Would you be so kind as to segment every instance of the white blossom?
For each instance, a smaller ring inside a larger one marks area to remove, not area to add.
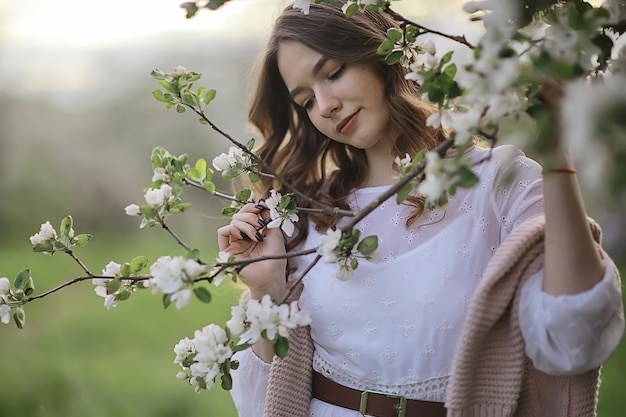
[[[421,194],[425,196],[426,200],[433,202],[438,201],[446,188],[446,184],[443,172],[443,166],[441,158],[437,152],[432,151],[425,153],[426,164],[424,172],[425,172],[425,179],[419,184],[417,189]]]
[[[270,217],[272,220],[267,224],[267,228],[281,228],[286,235],[290,237],[292,236],[295,229],[293,222],[299,221],[299,217],[294,210],[285,209],[281,207],[283,196],[275,190],[270,190],[270,197],[266,199],[265,203],[270,211]]]
[[[141,214],[140,207],[139,205],[135,204],[131,204],[125,207],[125,213],[130,216],[137,216]]]
[[[172,195],[172,188],[167,184],[163,184],[157,189],[150,189],[146,191],[144,197],[147,204],[152,207],[159,207],[166,203],[171,199]]]
[[[245,332],[246,328],[245,322],[246,320],[246,312],[245,308],[247,303],[241,299],[239,305],[231,306],[231,317],[226,323],[226,325],[231,332],[235,337],[239,337]]]
[[[332,263],[337,261],[337,255],[335,254],[335,250],[339,245],[342,235],[341,229],[337,229],[335,230],[329,229],[325,235],[320,236],[320,241],[321,245],[317,249],[317,253],[323,256],[326,263]]]
[[[153,294],[159,293],[172,294],[181,289],[185,283],[193,283],[193,280],[199,276],[204,271],[204,267],[194,260],[185,258],[181,256],[174,257],[168,256],[161,256],[150,268],[152,278],[148,281],[149,285],[153,287]]]
[[[228,154],[223,153],[213,158],[212,163],[214,167],[217,171],[226,171],[230,169],[231,169],[232,163],[231,159]]]
[[[214,285],[219,286],[223,281],[229,273],[227,269],[228,268],[224,269],[220,267],[215,270],[221,270],[217,275],[213,277],[213,281],[212,281]],[[220,264],[229,262],[231,257],[231,256],[228,252],[220,251],[216,259],[216,263]]]
[[[182,363],[187,357],[191,353],[195,353],[195,347],[192,341],[188,337],[184,337],[186,338],[180,340],[178,344],[175,345],[174,350],[176,354],[175,358],[174,363]]]
[[[10,317],[11,307],[6,304],[0,303],[0,321],[4,324],[8,324],[10,321]]]
[[[1,277],[0,280],[0,297],[9,293],[11,288],[11,284],[9,279],[5,277]]]
[[[153,173],[152,182],[160,180],[165,182],[169,182],[169,177],[166,172],[165,168],[161,167],[157,167],[154,171]]]
[[[273,303],[269,295],[265,295],[260,301],[251,299],[244,303],[245,307],[240,306],[245,312],[245,319],[241,322],[241,310],[237,309],[232,311],[239,317],[229,320],[229,329],[235,330],[239,333],[243,324],[245,330],[240,336],[240,340],[239,344],[253,344],[263,336],[270,341],[274,341],[277,335],[286,335],[284,330],[279,334],[281,326],[286,329],[308,325],[311,321],[309,312],[299,309],[295,301],[288,305],[277,305]]]
[[[55,239],[57,236],[56,232],[53,226],[52,226],[49,221],[41,225],[39,232],[30,237],[31,244],[35,245],[39,244],[51,239]]]
[[[251,157],[240,148],[239,147],[231,146],[227,154],[223,153],[214,158],[212,161],[213,166],[217,171],[221,171],[224,177],[233,177],[245,171],[253,166]]]
[[[117,295],[115,294],[110,294],[105,296],[104,305],[107,309],[110,309],[116,306],[118,301]]]
[[[601,7],[609,11],[610,16],[606,23],[615,24],[620,22],[626,20],[626,2],[623,0],[606,0]]]
[[[176,65],[172,71],[170,75],[175,78],[182,76],[184,76],[188,71],[184,66],[180,65]]]
[[[336,278],[342,281],[347,281],[351,279],[353,275],[353,269],[349,267],[346,265],[342,265],[338,270],[336,274]]]
[[[294,9],[298,9],[302,10],[305,15],[309,14],[311,0],[294,0],[293,7]]]
[[[184,288],[172,294],[170,298],[171,301],[174,302],[177,309],[181,309],[186,306],[191,302],[192,298],[192,290],[188,288]]]

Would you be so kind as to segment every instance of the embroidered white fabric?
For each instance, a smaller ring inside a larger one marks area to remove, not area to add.
[[[541,167],[512,146],[501,146],[491,150],[476,147],[468,153],[482,182],[470,189],[460,189],[444,209],[428,210],[410,227],[404,226],[411,207],[396,204],[395,196],[386,201],[357,225],[362,237],[377,234],[381,259],[377,261],[361,260],[352,278],[342,282],[335,277],[338,265],[319,262],[304,279],[305,287],[300,299],[301,308],[309,310],[312,316],[311,335],[315,345],[314,368],[329,378],[352,388],[399,395],[420,400],[444,401],[449,371],[469,302],[487,263],[502,240],[519,224],[543,213],[543,197],[541,183]],[[608,356],[614,349],[623,329],[623,317],[619,317],[619,303],[608,303],[609,297],[620,297],[620,290],[613,282],[612,268],[608,268],[604,281],[586,293],[562,298],[549,296],[541,291],[541,274],[524,290],[520,310],[520,321],[530,357],[554,372],[567,372],[561,364],[578,363],[588,355]],[[248,355],[242,357],[240,371],[247,375],[237,379],[232,392],[236,405],[258,400],[267,380],[266,369]],[[352,417],[360,414],[313,399],[309,416],[324,417]],[[355,190],[349,203],[353,209],[363,207],[385,190],[386,186]],[[302,272],[313,258],[315,254],[294,259],[290,266]],[[321,233],[312,229],[302,248],[317,247]],[[240,417],[257,417],[258,404],[239,408]],[[602,337],[600,347],[594,338],[581,339],[577,334],[598,334],[602,331],[613,336]],[[583,346],[574,353],[567,349],[550,349],[555,343],[559,346]],[[549,310],[552,314],[536,314]],[[574,308],[579,314],[570,314]]]
[[[410,399],[419,399],[424,401],[445,402],[445,392],[449,377],[448,375],[437,377],[414,383],[396,385],[374,384],[368,383],[356,378],[347,372],[334,367],[329,363],[323,360],[320,356],[314,354],[313,369],[326,377],[338,383],[363,391],[382,393],[389,395],[400,396]]]

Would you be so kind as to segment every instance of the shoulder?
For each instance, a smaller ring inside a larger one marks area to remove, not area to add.
[[[540,178],[542,169],[539,163],[529,157],[520,149],[512,145],[507,144],[493,147],[488,147],[476,145],[468,151],[468,156],[473,162],[477,172],[491,178],[496,182],[502,179],[521,176],[522,177],[533,177]]]

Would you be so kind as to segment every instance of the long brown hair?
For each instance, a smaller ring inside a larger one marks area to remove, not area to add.
[[[305,109],[293,102],[279,72],[277,58],[280,42],[287,40],[296,40],[330,58],[346,63],[363,63],[373,66],[385,84],[386,102],[394,132],[398,132],[393,149],[394,156],[414,155],[424,148],[432,150],[446,138],[444,132],[426,126],[426,119],[434,109],[422,101],[416,83],[405,79],[406,69],[399,65],[388,65],[383,57],[375,52],[383,41],[389,28],[398,27],[398,23],[383,12],[366,11],[347,18],[343,13],[341,0],[338,5],[311,3],[309,14],[288,6],[277,20],[260,64],[260,69],[249,107],[249,120],[260,132],[264,140],[257,153],[285,179],[307,195],[333,207],[347,208],[346,199],[351,190],[362,185],[369,170],[364,150],[333,141],[318,131],[310,121]],[[307,216],[319,229],[326,229],[338,220],[328,215],[301,215],[297,237],[288,244],[291,248],[305,239],[308,232]],[[284,186],[265,177],[259,184],[259,195],[267,195],[272,188],[284,192]],[[414,199],[411,203],[416,209],[413,217],[418,217],[424,207],[422,201]],[[300,206],[306,204],[296,198]],[[328,174],[330,168],[335,169]]]

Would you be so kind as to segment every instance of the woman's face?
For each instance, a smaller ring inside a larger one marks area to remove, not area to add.
[[[280,43],[278,51],[278,68],[295,104],[304,108],[314,126],[322,133],[335,141],[351,145],[357,148],[368,150],[375,148],[390,148],[389,113],[387,108],[383,81],[372,67],[362,64],[347,64],[327,57],[295,40],[288,40]]]

